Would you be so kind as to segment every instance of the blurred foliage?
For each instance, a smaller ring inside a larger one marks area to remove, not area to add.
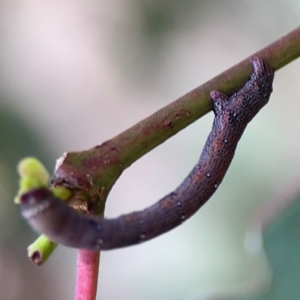
[[[274,220],[268,226],[264,234],[264,241],[266,253],[272,268],[273,274],[273,280],[271,288],[268,294],[258,299],[262,300],[299,299],[300,295],[300,216],[300,194],[298,197],[289,208],[284,211]]]
[[[42,160],[48,162],[50,155],[44,146],[30,127],[15,111],[9,109],[0,103],[0,135],[1,139],[0,148],[0,198],[1,202],[0,215],[0,223],[1,227],[0,234],[0,250],[1,254],[0,263],[0,299],[37,299],[34,295],[47,291],[47,282],[41,282],[39,278],[40,271],[31,269],[34,268],[27,257],[26,248],[35,235],[20,216],[18,205],[12,202],[17,190],[18,178],[16,168],[18,161],[25,156],[34,155],[38,157]],[[44,294],[43,298],[51,300],[51,292],[48,294]],[[49,281],[53,277],[49,274]],[[28,289],[28,285],[35,288]]]
[[[2,207],[0,211],[0,217],[2,222],[5,221],[6,225],[17,230],[21,230],[20,225],[23,224],[23,220],[18,217],[18,207],[13,202],[13,198],[18,188],[18,177],[16,169],[18,162],[25,156],[35,155],[36,156],[47,162],[50,156],[45,149],[44,145],[42,145],[30,127],[15,112],[2,105],[0,108],[0,134],[1,138],[0,149],[0,171],[1,181],[0,183],[1,189],[0,193],[1,197]],[[16,233],[0,231],[1,238],[1,242],[4,242],[2,235],[5,233],[5,243],[7,243],[8,239],[12,242],[18,242],[15,238]],[[19,228],[14,227],[17,223]]]
[[[278,216],[267,225],[263,233],[264,248],[266,253],[266,256],[271,266],[272,278],[271,286],[266,291],[263,295],[257,297],[250,296],[246,298],[239,298],[242,300],[268,300],[299,299],[300,295],[300,214],[300,192],[290,206],[282,211]],[[280,199],[284,202],[287,199]]]

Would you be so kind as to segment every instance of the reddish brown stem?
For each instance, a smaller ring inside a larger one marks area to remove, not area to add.
[[[75,300],[95,300],[97,291],[97,285],[99,266],[100,252],[81,249],[78,250],[77,265],[76,291]]]
[[[198,87],[166,106],[147,118],[111,139],[105,142],[101,145],[85,151],[65,153],[60,159],[55,171],[55,185],[64,185],[76,189],[82,189],[89,192],[88,198],[94,200],[89,202],[93,212],[98,213],[104,209],[104,203],[111,188],[123,171],[139,158],[208,112],[213,108],[209,94],[213,90],[217,90],[228,95],[230,95],[242,87],[246,80],[250,77],[251,71],[250,59],[246,58],[241,62]],[[298,28],[261,50],[252,55],[262,59],[275,71],[281,68],[293,60],[300,56],[300,26]],[[102,201],[91,198],[96,195]]]

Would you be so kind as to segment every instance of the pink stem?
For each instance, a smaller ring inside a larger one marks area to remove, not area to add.
[[[79,249],[77,259],[77,270],[76,287],[76,291],[75,300],[96,300],[97,287],[98,275],[99,266],[100,252],[96,251],[87,250]]]

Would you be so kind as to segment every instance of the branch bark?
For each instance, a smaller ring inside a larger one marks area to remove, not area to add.
[[[212,108],[211,100],[209,94],[213,89],[229,95],[242,87],[245,82],[250,76],[252,70],[249,57],[231,68],[191,91],[117,136],[105,142],[101,145],[86,151],[65,153],[61,158],[55,170],[56,179],[53,181],[58,185],[66,185],[69,187],[88,191],[88,198],[93,199],[90,203],[92,211],[98,213],[103,213],[105,199],[113,185],[122,172],[135,161],[160,144],[210,111]],[[253,54],[251,57],[257,56],[261,58],[275,71],[281,68],[293,60],[300,56],[300,26],[298,28],[261,50]],[[101,201],[94,201],[95,194],[99,197]]]

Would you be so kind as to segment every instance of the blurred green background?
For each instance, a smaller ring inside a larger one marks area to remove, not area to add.
[[[300,2],[279,0],[267,1],[198,1],[170,0],[138,1],[130,0],[70,1],[17,1],[0,0],[0,7],[0,214],[0,300],[70,299],[74,297],[76,250],[59,247],[47,263],[38,269],[27,260],[26,247],[37,237],[22,219],[13,201],[17,188],[16,164],[23,157],[29,155],[37,156],[52,172],[55,160],[65,151],[76,151],[90,148],[112,137],[290,31],[299,26]],[[245,235],[249,222],[260,208],[267,203],[271,206],[274,198],[300,176],[299,110],[300,106],[299,59],[276,73],[273,94],[269,103],[248,127],[239,145],[234,161],[220,189],[197,215],[175,230],[143,245],[101,253],[101,262],[98,299],[128,300],[205,299],[217,299],[213,294],[221,295],[259,290],[270,278],[264,256],[245,248]],[[211,113],[178,134],[126,170],[113,189],[107,203],[106,215],[110,217],[146,207],[172,190],[180,183],[196,162],[211,128],[213,117]],[[292,295],[293,290],[287,299],[299,299],[299,294]]]

